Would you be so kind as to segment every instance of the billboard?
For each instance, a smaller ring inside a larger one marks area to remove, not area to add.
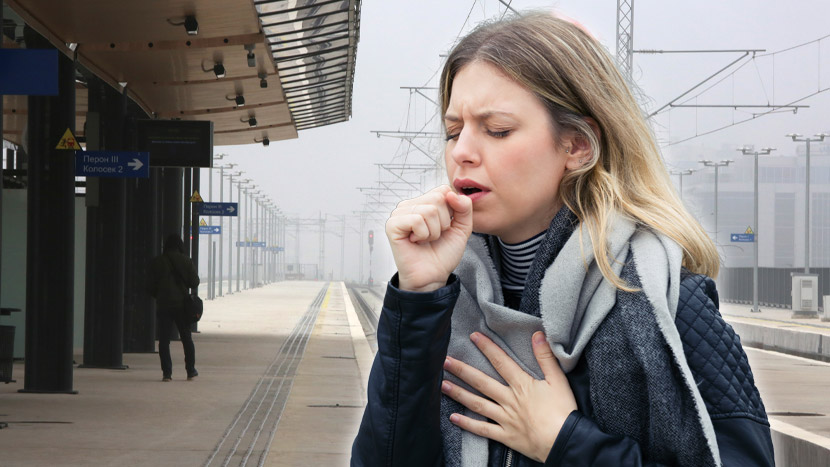
[[[199,167],[208,168],[212,167],[213,153],[213,121],[151,120],[137,120],[138,151],[150,152],[150,167]]]

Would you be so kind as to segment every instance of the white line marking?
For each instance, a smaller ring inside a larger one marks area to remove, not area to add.
[[[830,366],[830,363],[818,360],[806,358],[789,354],[768,350],[755,348],[753,347],[744,346],[744,350],[750,350],[758,352],[767,353],[776,356],[784,357],[797,360],[804,362],[813,364],[826,366]]]

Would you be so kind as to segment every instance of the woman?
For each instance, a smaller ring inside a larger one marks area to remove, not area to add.
[[[388,288],[378,330],[378,352],[370,377],[367,408],[352,452],[352,465],[772,465],[774,459],[767,417],[738,337],[720,317],[714,282],[719,266],[715,246],[675,195],[653,138],[627,85],[603,47],[580,27],[542,12],[480,26],[453,48],[442,73],[440,91],[447,141],[445,157],[450,184],[399,204],[385,225],[398,270]]]

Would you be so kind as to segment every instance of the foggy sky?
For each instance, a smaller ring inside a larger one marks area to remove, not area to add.
[[[435,73],[441,68],[441,57],[451,46],[470,12],[465,31],[482,20],[503,13],[504,7],[496,0],[474,2],[470,0],[425,0],[416,2],[364,0],[362,5],[351,118],[349,122],[301,132],[296,140],[273,142],[268,148],[257,145],[216,147],[214,152],[230,155],[224,160],[236,163],[288,215],[317,218],[321,214],[353,216],[349,224],[358,227],[355,211],[361,210],[366,197],[355,187],[375,186],[380,173],[374,164],[395,162],[428,163],[429,159],[392,138],[377,138],[371,130],[419,130],[434,110],[427,100],[399,87],[436,85]],[[636,0],[634,14],[634,49],[766,49],[766,54],[830,35],[830,3],[825,0],[760,1],[756,0],[705,0],[686,2],[658,0]],[[722,73],[723,82],[689,103],[706,104],[783,104],[830,86],[830,39],[784,54],[757,58],[730,77]],[[685,152],[704,153],[726,145],[776,146],[780,153],[795,153],[795,144],[783,137],[793,131],[807,135],[830,130],[830,91],[799,102],[810,107],[794,113],[777,113],[680,144],[662,147],[668,166],[681,169],[689,166]],[[634,55],[634,77],[649,110],[657,109],[741,55],[733,54]],[[518,10],[532,8],[553,9],[584,24],[612,53],[616,52],[616,0],[563,0],[556,2],[514,0],[511,5]],[[662,146],[745,118],[749,113],[728,109],[676,109],[654,118],[655,132]],[[371,226],[376,232],[375,256],[376,276],[385,281],[393,271],[383,235],[382,220]],[[338,271],[340,239],[333,236],[327,240],[327,270]],[[318,242],[311,232],[301,248],[301,262],[316,262]],[[347,276],[357,258],[357,232],[347,232]],[[439,143],[431,145],[441,158]]]

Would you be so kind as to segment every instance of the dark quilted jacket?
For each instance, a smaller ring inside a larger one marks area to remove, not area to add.
[[[353,444],[351,465],[356,466],[438,466],[443,465],[441,437],[439,426],[440,383],[443,376],[442,365],[448,346],[451,312],[460,291],[460,284],[453,275],[445,288],[429,293],[414,293],[397,290],[395,277],[388,287],[378,328],[378,352],[370,375],[367,404],[359,432]],[[714,282],[707,277],[683,270],[676,324],[683,343],[685,355],[705,403],[715,430],[723,466],[774,466],[772,442],[765,411],[739,338],[718,312],[718,297]],[[544,466],[578,466],[601,465],[623,466],[654,465],[643,462],[637,441],[603,432],[591,418],[588,369],[584,356],[575,370],[567,375],[580,409],[568,416]],[[505,449],[491,442],[491,465],[504,465]],[[513,466],[541,465],[521,456],[515,456]]]

